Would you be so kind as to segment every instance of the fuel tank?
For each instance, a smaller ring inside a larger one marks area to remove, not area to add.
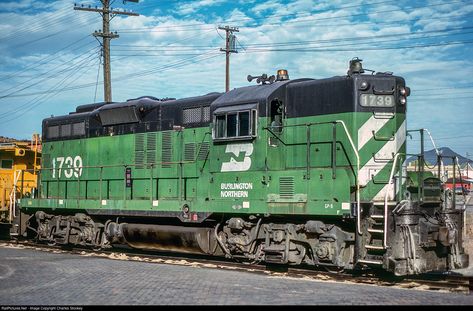
[[[125,243],[133,248],[150,250],[173,251],[200,254],[224,255],[216,239],[213,228],[191,227],[165,225],[143,224],[133,224],[127,223],[117,224],[112,222],[107,225],[106,232],[107,237],[111,243]]]

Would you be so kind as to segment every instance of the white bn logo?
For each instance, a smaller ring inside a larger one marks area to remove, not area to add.
[[[251,160],[250,156],[252,155],[254,149],[253,144],[249,143],[243,144],[230,144],[226,146],[225,153],[231,153],[237,157],[243,152],[244,153],[244,157],[243,161],[238,161],[232,156],[229,162],[223,162],[221,168],[221,172],[240,171],[246,171],[250,169],[251,165]]]

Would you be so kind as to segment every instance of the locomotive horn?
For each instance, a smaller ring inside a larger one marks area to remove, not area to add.
[[[250,82],[254,79],[257,78],[252,76],[253,75],[248,75],[247,78],[248,82]]]

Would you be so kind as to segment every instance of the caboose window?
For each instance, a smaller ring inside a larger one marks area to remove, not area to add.
[[[242,105],[244,106],[230,107],[225,107],[217,109],[214,113],[214,127],[213,136],[215,140],[236,139],[250,139],[256,136],[256,125],[257,113],[256,109],[248,109],[251,108],[256,107],[256,105]],[[241,110],[241,108],[246,108],[247,110]]]
[[[5,159],[1,160],[1,168],[4,169],[12,169],[13,167],[13,160],[9,159]]]

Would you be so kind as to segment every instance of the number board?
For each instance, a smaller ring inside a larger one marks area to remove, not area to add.
[[[365,94],[361,94],[360,101],[361,106],[368,107],[393,107],[395,103],[393,95],[385,95]]]

